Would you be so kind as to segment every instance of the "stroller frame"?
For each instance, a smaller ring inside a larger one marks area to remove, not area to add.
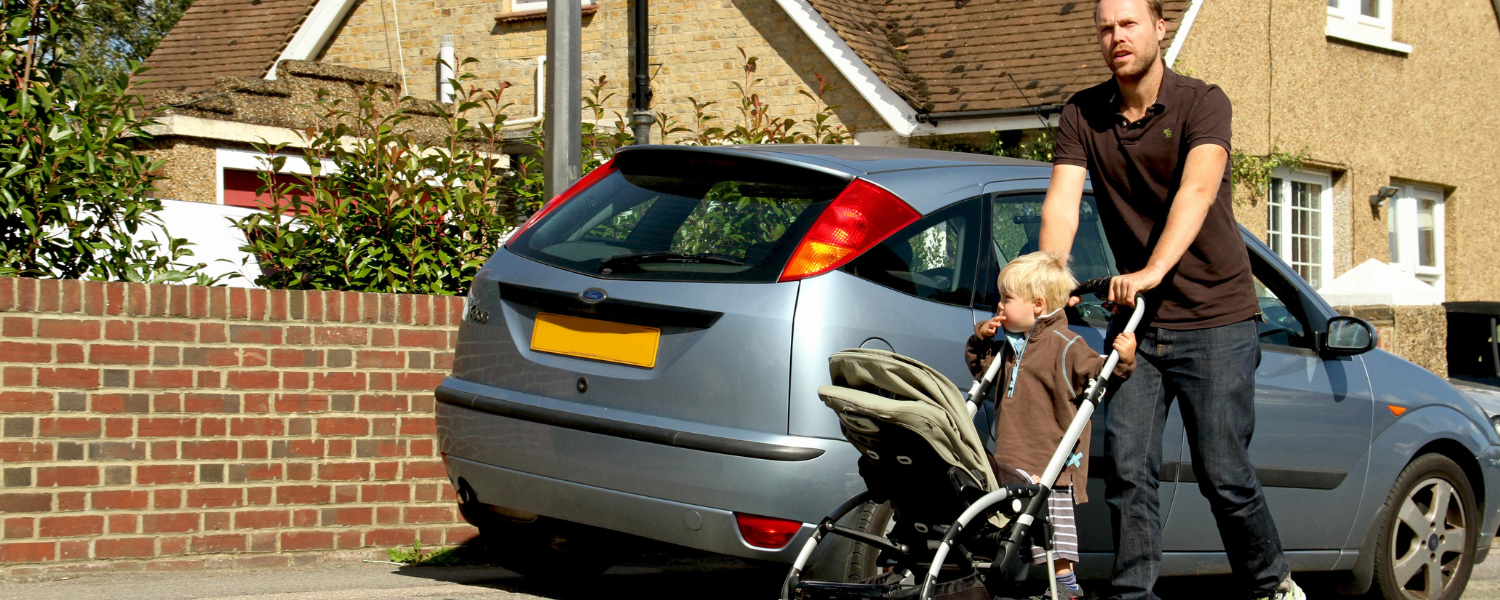
[[[1109,377],[1120,360],[1119,352],[1112,349],[1099,375],[1091,381],[1080,399],[1078,410],[1036,485],[1020,486],[1004,486],[979,498],[970,504],[944,534],[936,549],[920,589],[919,600],[932,600],[941,569],[967,526],[998,511],[1002,502],[1029,497],[1026,506],[1007,526],[1008,532],[1000,542],[999,554],[990,564],[974,563],[976,571],[989,571],[989,575],[1005,577],[1038,520],[1046,527],[1045,511],[1051,491],[1085,428],[1103,399]],[[911,548],[881,536],[841,526],[836,522],[871,499],[872,493],[865,491],[847,500],[821,521],[800,552],[782,586],[780,599],[789,600],[801,584],[801,574],[819,543],[830,533],[879,548],[907,554]],[[974,381],[966,397],[970,418],[979,410],[976,400],[982,399],[997,376],[1002,360],[993,360],[984,375]],[[1102,298],[1108,293],[1111,276],[1085,281],[1073,293],[1076,297],[1091,292]],[[1144,314],[1144,297],[1135,297],[1135,307],[1121,333],[1134,333]],[[874,585],[866,586],[880,596],[857,596],[859,584],[844,584],[849,588],[847,598],[879,598],[891,596]],[[1048,560],[1049,582],[1053,598],[1057,598],[1057,583],[1048,539]]]

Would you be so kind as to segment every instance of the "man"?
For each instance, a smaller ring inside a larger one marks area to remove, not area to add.
[[[1302,599],[1306,597],[1290,578],[1278,534],[1247,453],[1254,425],[1254,372],[1259,360],[1257,308],[1248,254],[1231,209],[1229,159],[1232,106],[1220,88],[1174,73],[1164,66],[1160,49],[1166,31],[1159,0],[1100,0],[1095,13],[1100,50],[1114,78],[1074,96],[1062,112],[1052,175],[1043,210],[1040,250],[1067,253],[1073,245],[1085,177],[1091,177],[1108,240],[1122,274],[1111,283],[1110,301],[1133,307],[1136,294],[1145,293],[1152,315],[1138,333],[1137,369],[1110,399],[1106,419],[1106,451],[1117,467],[1106,488],[1116,546],[1112,599],[1151,599],[1163,551],[1158,495],[1163,431],[1170,401],[1180,400],[1199,491],[1209,500],[1233,571],[1253,598]]]

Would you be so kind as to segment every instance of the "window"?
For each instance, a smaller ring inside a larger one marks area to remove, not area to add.
[[[536,10],[545,10],[547,7],[548,0],[511,0],[511,12],[531,11]],[[598,0],[581,0],[582,5],[587,6],[595,5]]]
[[[846,266],[845,270],[859,277],[904,293],[937,302],[967,307],[971,302],[978,244],[973,236],[978,233],[979,213],[979,199],[971,199],[937,212],[909,226],[866,252]]]
[[[1313,350],[1315,346],[1297,287],[1281,275],[1274,267],[1252,251],[1250,255],[1252,264],[1253,284],[1259,310],[1256,318],[1258,325],[1260,342],[1264,345]]]
[[[1332,254],[1332,210],[1330,177],[1320,173],[1280,171],[1272,175],[1268,196],[1267,245],[1287,262],[1316,289],[1321,288],[1331,274]]]
[[[981,275],[981,287],[986,293],[976,296],[975,309],[994,311],[999,299],[996,280],[1000,269],[1012,259],[1038,250],[1043,196],[1039,194],[997,195],[990,201],[990,241],[985,271]],[[1079,224],[1071,252],[1070,268],[1080,282],[1099,277],[1116,275],[1113,256],[1108,246],[1093,195],[1084,195],[1080,204]],[[1102,306],[1103,301],[1089,295],[1077,306],[1080,316],[1087,320],[1103,322],[1109,316]]]
[[[1405,54],[1412,52],[1409,45],[1392,41],[1392,0],[1328,0],[1326,36]]]
[[[1388,214],[1388,228],[1390,255],[1389,263],[1408,272],[1437,289],[1441,295],[1444,290],[1444,200],[1442,191],[1435,188],[1415,185],[1402,186],[1402,193],[1389,201]]]

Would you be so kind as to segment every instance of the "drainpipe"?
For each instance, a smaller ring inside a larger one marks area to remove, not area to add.
[[[437,73],[438,80],[437,85],[437,102],[444,104],[451,104],[454,100],[454,88],[452,82],[455,76],[455,67],[456,55],[453,35],[442,35]]]
[[[634,74],[631,98],[634,109],[630,121],[630,126],[633,132],[635,145],[649,144],[651,128],[655,120],[649,110],[653,94],[650,88],[649,66],[649,0],[634,0]]]
[[[544,195],[549,201],[564,191],[580,177],[582,165],[581,148],[582,91],[581,70],[581,2],[574,0],[557,1],[548,2],[546,52],[546,101],[548,105],[544,115],[545,152],[544,159]]]

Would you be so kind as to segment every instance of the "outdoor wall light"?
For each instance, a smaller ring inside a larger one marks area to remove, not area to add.
[[[1396,196],[1402,189],[1394,186],[1383,186],[1378,189],[1378,194],[1370,198],[1371,208],[1377,208],[1385,201]]]

